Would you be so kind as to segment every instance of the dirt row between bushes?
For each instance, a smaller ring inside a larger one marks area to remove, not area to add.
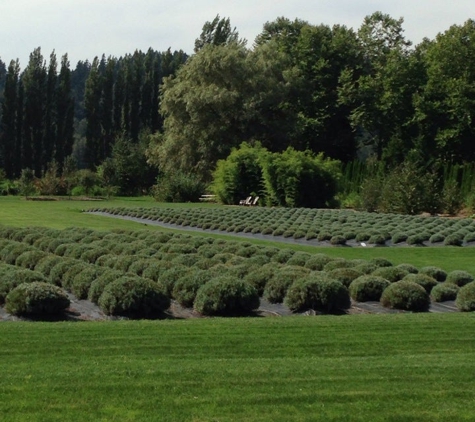
[[[252,239],[256,239],[291,244],[295,244],[319,247],[375,247],[379,248],[394,247],[445,247],[443,243],[433,244],[429,242],[425,242],[421,245],[410,245],[405,242],[401,242],[393,245],[391,241],[387,241],[385,245],[380,245],[370,244],[363,242],[359,242],[353,239],[347,241],[346,245],[333,245],[328,241],[320,241],[316,239],[306,240],[305,238],[297,239],[290,237],[268,235],[239,232],[229,232],[221,230],[216,230],[204,229],[196,227],[173,224],[137,217],[114,215],[106,212],[94,211],[86,211],[87,214],[97,215],[102,216],[137,222],[145,226],[149,225],[178,230],[195,232],[215,234]],[[475,242],[469,242],[462,247],[475,247]]]

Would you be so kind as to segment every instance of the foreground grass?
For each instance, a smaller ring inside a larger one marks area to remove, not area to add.
[[[0,410],[3,421],[158,421],[337,421],[424,421],[475,420],[475,411],[470,404],[475,393],[473,378],[475,371],[475,318],[469,314],[403,314],[399,315],[366,315],[314,317],[215,319],[176,321],[134,321],[87,323],[0,323],[1,344]]]

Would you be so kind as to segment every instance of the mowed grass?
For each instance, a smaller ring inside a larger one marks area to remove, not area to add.
[[[186,229],[180,230],[172,230],[115,218],[85,214],[81,210],[99,207],[220,207],[215,204],[171,204],[157,203],[151,197],[133,198],[115,198],[109,201],[28,201],[23,198],[15,197],[0,197],[0,224],[19,227],[34,226],[44,226],[61,229],[68,227],[86,227],[96,230],[110,230],[115,228],[130,229],[142,229],[166,231],[186,231]],[[465,270],[475,275],[475,249],[471,247],[405,247],[383,248],[318,247],[259,240],[254,240],[246,238],[234,237],[232,239],[265,245],[304,251],[312,253],[323,253],[333,256],[349,259],[370,259],[376,257],[384,257],[390,260],[396,265],[402,263],[409,263],[419,267],[434,265],[447,271],[460,270]],[[198,236],[219,237],[230,240],[230,236],[209,233],[188,232],[194,235]]]
[[[470,314],[401,314],[341,316],[100,322],[92,323],[35,323],[13,322],[0,324],[0,369],[0,409],[2,421],[319,421],[471,421],[475,419],[472,403],[475,392],[474,376],[475,372],[475,317]]]

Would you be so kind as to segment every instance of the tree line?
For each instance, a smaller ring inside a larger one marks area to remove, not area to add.
[[[75,69],[71,69],[67,54],[62,57],[59,66],[54,50],[46,62],[40,48],[36,48],[30,55],[29,62],[22,72],[18,60],[12,60],[7,68],[0,60],[0,99],[1,103],[0,138],[0,168],[4,168],[7,178],[17,178],[25,168],[31,169],[40,177],[47,169],[50,163],[55,162],[61,169],[67,156],[73,156],[79,167],[94,169],[112,155],[112,149],[118,139],[126,139],[128,143],[137,144],[140,132],[152,133],[161,129],[162,121],[159,112],[159,91],[163,78],[172,74],[186,61],[187,55],[181,51],[159,52],[149,49],[146,53],[139,51],[121,58],[110,57],[94,58],[93,63],[79,61]]]
[[[92,63],[80,61],[72,71],[65,55],[58,68],[54,51],[47,66],[39,48],[32,53],[27,67],[20,73],[19,63],[14,61],[7,67],[0,61],[0,98],[2,105],[0,136],[0,168],[4,168],[8,177],[18,177],[22,168],[29,167],[40,175],[54,159],[60,166],[67,156],[73,155],[81,168],[117,169],[121,165],[121,184],[128,183],[132,191],[139,167],[155,166],[150,181],[158,174],[163,183],[179,174],[189,183],[191,178],[206,184],[212,181],[217,162],[224,159],[244,142],[261,146],[273,154],[292,149],[318,154],[347,163],[372,157],[388,168],[395,168],[408,159],[425,167],[475,161],[474,137],[475,123],[475,21],[470,19],[414,46],[404,35],[403,21],[377,11],[364,19],[357,31],[342,25],[315,25],[300,19],[290,20],[283,17],[264,24],[262,31],[249,47],[226,17],[206,22],[190,57],[182,52],[139,51],[121,58],[95,58]]]

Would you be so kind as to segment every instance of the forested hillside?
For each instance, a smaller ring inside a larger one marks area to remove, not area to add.
[[[371,159],[387,172],[410,161],[424,173],[440,173],[449,166],[475,162],[475,21],[467,20],[465,24],[452,26],[432,40],[426,39],[416,46],[404,37],[403,20],[377,12],[365,18],[357,31],[338,24],[332,27],[282,17],[264,24],[262,32],[251,42],[243,41],[228,19],[217,17],[203,26],[203,32],[196,40],[194,53],[189,57],[182,51],[138,51],[120,58],[103,56],[92,61],[80,61],[72,69],[66,54],[58,61],[54,51],[46,61],[40,48],[35,49],[23,70],[18,61],[0,62],[0,165],[8,179],[17,179],[25,168],[32,169],[37,177],[44,175],[54,162],[59,175],[67,157],[72,157],[76,167],[96,172],[121,188],[119,192],[130,194],[152,185],[158,173],[170,186],[191,177],[205,186],[212,181],[218,160],[223,160],[244,142],[277,153],[292,149],[322,155],[346,164]]]

